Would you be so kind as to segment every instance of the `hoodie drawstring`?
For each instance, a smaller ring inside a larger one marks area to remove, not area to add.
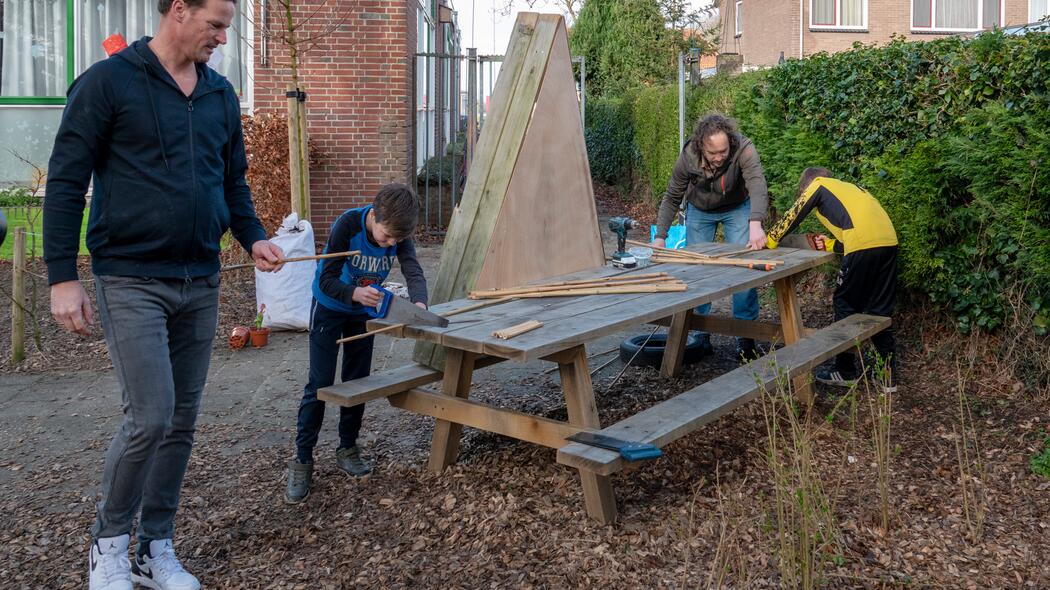
[[[147,64],[143,61],[142,66],[145,77],[147,92],[153,114],[160,147],[165,166],[167,172],[171,172],[170,165],[166,153],[163,136],[161,130],[157,108],[152,94],[151,85],[149,80],[150,76],[148,71]]]

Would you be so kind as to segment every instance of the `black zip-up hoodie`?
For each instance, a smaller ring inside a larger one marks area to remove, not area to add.
[[[188,279],[211,275],[219,270],[220,239],[228,228],[246,250],[267,235],[256,217],[245,175],[247,169],[238,99],[228,80],[203,64],[197,64],[198,82],[191,96],[187,98],[148,46],[149,37],[144,37],[119,53],[92,66],[72,83],[50,161],[44,206],[44,253],[50,284],[77,279],[76,258],[86,192],[93,174],[93,192],[86,242],[92,256],[94,274]]]

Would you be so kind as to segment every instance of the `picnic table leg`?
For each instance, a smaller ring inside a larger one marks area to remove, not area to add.
[[[694,310],[690,309],[671,316],[671,321],[668,331],[660,372],[662,377],[673,377],[678,375],[681,371],[689,330],[689,321]]]
[[[600,423],[595,403],[593,387],[588,368],[586,351],[583,344],[560,354],[556,360],[559,364],[561,382],[566,401],[569,423],[573,425],[599,429]],[[609,476],[602,476],[583,469],[579,470],[582,483],[586,510],[589,516],[604,524],[612,524],[616,519],[617,513],[615,497]]]
[[[477,354],[451,348],[447,349],[442,389],[444,395],[465,399],[468,397]],[[439,473],[457,460],[462,429],[462,425],[443,420],[436,420],[433,435],[429,466],[430,470]]]
[[[804,329],[802,322],[800,307],[796,291],[797,275],[793,275],[778,280],[774,282],[779,308],[781,324],[785,344],[790,345],[802,338]],[[806,405],[812,403],[812,389],[809,375],[801,375],[793,379],[793,386],[799,401]]]

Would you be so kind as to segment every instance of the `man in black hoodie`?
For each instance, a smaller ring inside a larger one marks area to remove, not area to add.
[[[89,180],[94,183],[87,233],[101,324],[120,385],[124,419],[106,455],[89,563],[90,590],[131,589],[133,581],[160,590],[196,590],[201,585],[176,559],[172,543],[174,518],[191,447],[217,325],[220,238],[228,228],[262,271],[278,270],[281,250],[268,241],[256,216],[245,177],[246,165],[238,97],[228,81],[205,65],[214,49],[227,41],[226,32],[236,12],[235,0],[158,0],[162,17],[155,38],[143,38],[109,59],[94,64],[72,84],[50,162],[44,210],[45,258],[48,268],[53,316],[68,330],[87,335],[93,322],[90,301],[79,280],[76,262],[80,228]],[[140,510],[138,553],[132,565],[127,558],[132,520]]]

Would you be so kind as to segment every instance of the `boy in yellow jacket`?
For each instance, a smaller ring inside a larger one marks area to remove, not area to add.
[[[835,322],[857,313],[891,316],[896,298],[898,241],[893,225],[885,211],[871,194],[858,186],[832,178],[828,168],[811,167],[802,172],[799,187],[799,197],[778,223],[767,233],[767,247],[773,248],[812,211],[834,237],[817,236],[815,248],[844,254],[837,279],[837,286],[833,296]],[[860,376],[852,351],[836,355],[834,368],[819,370],[815,376],[818,381],[837,386],[852,386]],[[896,391],[894,334],[892,327],[872,337],[872,343],[888,371],[888,379],[880,379],[883,390],[889,392]]]

